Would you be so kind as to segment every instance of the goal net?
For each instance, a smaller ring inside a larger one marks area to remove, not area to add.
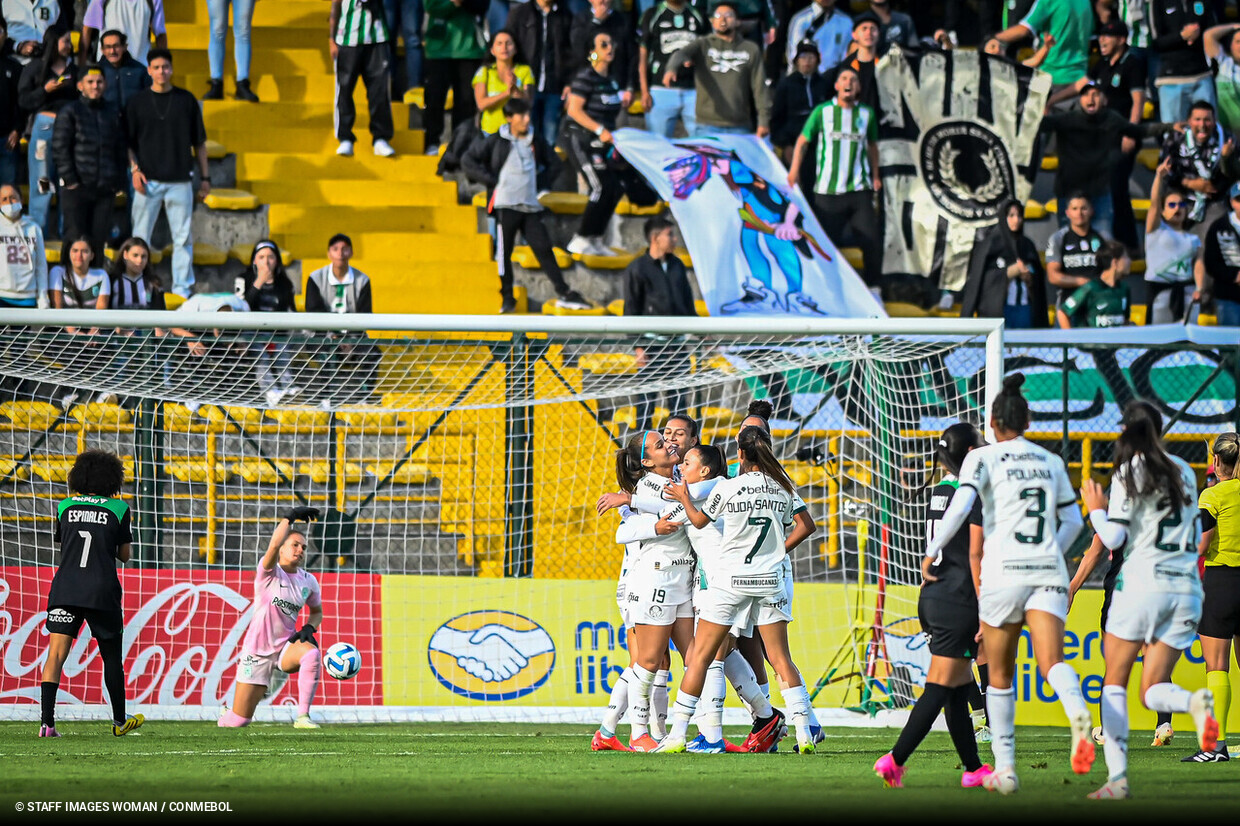
[[[615,452],[631,435],[685,410],[701,425],[701,437],[735,459],[736,430],[751,400],[770,399],[775,446],[819,529],[793,552],[795,592],[792,650],[819,709],[879,710],[907,705],[919,690],[929,658],[915,615],[927,480],[935,439],[959,419],[979,423],[1001,375],[1001,329],[989,321],[555,317],[358,316],[29,310],[7,313],[0,335],[0,718],[37,714],[47,592],[57,561],[51,521],[76,454],[89,447],[112,450],[124,460],[134,539],[132,561],[122,567],[129,704],[150,716],[212,720],[231,699],[240,647],[251,613],[255,567],[280,516],[296,504],[319,507],[325,518],[311,527],[307,565],[322,585],[325,616],[318,643],[352,642],[363,654],[362,672],[347,682],[323,678],[314,713],[336,720],[594,721],[628,658],[614,594],[623,548],[615,543],[618,514],[595,512],[599,494],[616,490]],[[61,715],[98,716],[104,696],[97,648],[85,630],[72,649],[61,686]],[[297,681],[273,685],[257,719],[292,720]],[[673,687],[682,670],[673,654]]]

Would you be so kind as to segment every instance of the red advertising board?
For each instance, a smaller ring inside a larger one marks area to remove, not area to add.
[[[250,618],[254,591],[254,572],[140,569],[121,571],[125,624],[124,647],[128,703],[136,709],[143,704],[217,707],[231,702],[237,662]],[[324,675],[315,702],[324,705],[382,705],[380,577],[376,575],[316,573],[322,589],[325,620],[317,639],[324,649],[336,641],[352,642],[363,654],[363,671],[354,679],[339,682]],[[38,703],[46,640],[44,628],[47,594],[54,568],[0,566],[0,703]],[[61,702],[103,703],[102,670],[97,645],[84,628],[70,652],[61,682]],[[274,703],[287,703],[296,697],[296,678],[291,678],[273,698]]]

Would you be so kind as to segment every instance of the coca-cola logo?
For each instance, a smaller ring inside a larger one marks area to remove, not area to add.
[[[253,574],[244,572],[154,571],[132,570],[121,573],[125,619],[123,646],[129,704],[141,705],[218,707],[231,699],[241,647],[252,615]],[[45,598],[54,570],[46,567],[0,567],[0,703],[39,702],[41,671],[46,657]],[[321,685],[317,699],[319,703],[371,705],[382,704],[378,577],[328,574],[320,576],[325,606],[348,606],[348,610],[332,611],[332,623],[319,638],[324,647],[337,638],[349,640],[373,653],[367,679]],[[85,629],[73,643],[63,671],[60,701],[75,703],[103,703],[102,669],[97,646]],[[292,680],[271,696],[271,702],[293,702]]]

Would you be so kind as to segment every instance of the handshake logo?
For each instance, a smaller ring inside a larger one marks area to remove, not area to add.
[[[499,611],[479,611],[453,618],[438,628],[431,637],[428,647],[430,665],[440,683],[453,692],[472,699],[495,700],[513,699],[531,693],[546,681],[554,667],[555,645],[548,632],[532,620],[514,613]]]

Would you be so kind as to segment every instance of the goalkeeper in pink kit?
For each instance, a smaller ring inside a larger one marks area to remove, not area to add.
[[[258,704],[266,694],[275,671],[297,675],[298,712],[294,728],[314,729],[320,727],[310,719],[309,711],[320,680],[321,657],[314,634],[321,626],[323,615],[320,586],[313,575],[303,570],[307,541],[306,532],[291,525],[296,522],[316,521],[320,514],[318,508],[298,507],[292,509],[279,523],[257,568],[253,612],[245,637],[237,668],[236,685],[232,707],[225,709],[217,724],[221,727],[240,727],[250,724]],[[296,621],[304,605],[309,608],[308,621],[298,630]]]

